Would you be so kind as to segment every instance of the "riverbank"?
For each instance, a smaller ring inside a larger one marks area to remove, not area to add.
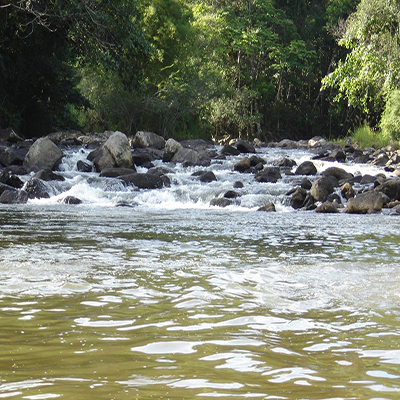
[[[361,149],[349,143],[341,147],[318,136],[307,141],[283,140],[277,143],[263,143],[257,140],[252,143],[242,140],[223,145],[219,145],[201,140],[187,140],[178,142],[173,139],[167,140],[153,133],[139,131],[131,140],[120,132],[106,132],[99,134],[83,135],[79,132],[59,132],[34,141],[23,141],[12,130],[2,131],[0,146],[0,204],[20,204],[50,200],[69,205],[90,204],[91,200],[75,186],[101,187],[106,192],[120,193],[115,197],[114,205],[136,206],[139,192],[144,202],[162,192],[163,196],[185,197],[195,203],[207,207],[235,207],[263,211],[273,211],[287,209],[328,213],[368,213],[383,212],[395,214],[400,213],[400,183],[399,172],[400,152],[392,147],[381,149]],[[202,191],[200,196],[193,195],[195,191]]]

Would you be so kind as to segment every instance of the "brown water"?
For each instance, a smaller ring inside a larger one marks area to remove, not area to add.
[[[238,398],[262,399],[400,399],[400,279],[399,268],[400,218],[389,216],[320,215],[307,213],[265,213],[203,210],[157,211],[105,207],[91,208],[21,206],[0,209],[0,398],[35,399],[149,399]]]

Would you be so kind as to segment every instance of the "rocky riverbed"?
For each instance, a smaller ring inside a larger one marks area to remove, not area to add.
[[[87,182],[105,181],[117,191],[136,193],[143,191],[147,193],[178,185],[180,181],[174,178],[174,168],[178,166],[190,172],[190,179],[206,187],[214,184],[213,198],[207,199],[209,206],[226,207],[243,204],[243,196],[259,195],[266,186],[270,192],[274,192],[274,185],[286,184],[284,196],[274,198],[261,204],[252,203],[259,211],[272,212],[284,206],[295,210],[312,211],[322,213],[370,213],[385,212],[395,214],[400,213],[400,152],[392,147],[381,149],[361,149],[349,143],[342,148],[319,137],[304,141],[283,140],[278,143],[263,143],[257,140],[252,143],[242,140],[221,146],[202,140],[167,140],[151,132],[137,132],[133,138],[129,138],[122,132],[106,132],[98,134],[84,135],[79,132],[58,132],[36,140],[23,140],[12,129],[0,131],[0,204],[19,204],[56,197],[57,202],[74,205],[84,203],[86,199],[71,194],[71,184],[63,186],[62,182],[66,180],[64,161],[74,151],[83,154],[71,168],[82,176],[88,174]],[[229,184],[224,184],[218,176],[221,167],[229,159],[231,172]],[[364,165],[373,168],[374,173],[349,172],[349,166]],[[308,159],[301,162],[290,154],[296,151],[303,151],[309,154]],[[270,158],[269,153],[277,149],[284,149],[284,157]],[[133,205],[125,197],[115,205]],[[215,190],[220,182],[220,190]],[[319,167],[324,162],[324,169]]]

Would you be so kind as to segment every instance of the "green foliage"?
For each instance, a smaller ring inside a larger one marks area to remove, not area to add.
[[[358,142],[361,148],[374,148],[378,149],[387,146],[390,142],[390,138],[384,135],[379,131],[372,129],[366,122],[364,124],[354,129],[350,137],[352,142]]]
[[[400,90],[394,90],[390,94],[383,113],[381,118],[380,125],[382,132],[383,136],[389,138],[396,140],[400,140]]]

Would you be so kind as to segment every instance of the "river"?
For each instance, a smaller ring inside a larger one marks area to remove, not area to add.
[[[51,184],[51,199],[34,200],[25,205],[0,206],[0,398],[35,399],[192,399],[196,398],[265,399],[400,399],[400,218],[385,213],[376,215],[321,214],[291,210],[285,203],[285,193],[295,179],[289,175],[277,184],[257,184],[252,176],[232,172],[234,158],[212,165],[219,181],[203,185],[190,176],[195,168],[171,170],[172,187],[154,191],[128,190],[112,179],[101,179],[95,174],[80,174],[74,168],[77,159],[87,156],[82,152],[70,152],[60,169],[66,182]],[[208,206],[210,199],[228,189],[238,180],[245,182],[240,204],[222,208]],[[269,161],[288,154],[299,161],[312,157],[307,152],[270,149],[264,155]],[[65,193],[82,198],[83,204],[76,206],[57,203]],[[278,211],[274,213],[256,212],[264,201],[274,201]],[[371,171],[371,167],[348,164],[345,168],[351,171]],[[319,171],[332,164],[318,162]]]

